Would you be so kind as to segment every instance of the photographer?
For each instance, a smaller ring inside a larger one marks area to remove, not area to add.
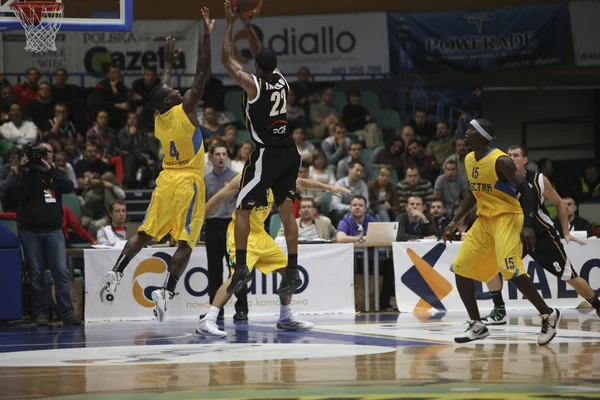
[[[53,147],[47,143],[41,143],[38,147],[24,146],[25,154],[21,160],[17,181],[14,192],[19,204],[17,211],[19,234],[23,247],[27,264],[31,293],[31,314],[38,326],[48,325],[48,296],[44,279],[44,271],[48,265],[54,279],[58,310],[65,325],[76,325],[81,323],[74,311],[72,303],[65,240],[61,225],[63,221],[62,194],[73,192],[73,184],[62,171],[52,167]]]

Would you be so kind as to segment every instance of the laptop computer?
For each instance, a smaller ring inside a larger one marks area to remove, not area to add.
[[[373,222],[368,224],[367,234],[365,238],[366,242],[392,242],[396,241],[396,237],[398,228],[398,222]]]

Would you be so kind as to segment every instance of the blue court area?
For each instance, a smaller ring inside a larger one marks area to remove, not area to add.
[[[513,313],[507,326],[493,327],[490,338],[464,345],[455,345],[453,337],[466,329],[465,316],[459,313],[414,315],[405,314],[298,316],[315,323],[315,329],[307,332],[278,332],[275,328],[276,318],[252,318],[246,323],[235,323],[228,317],[222,325],[228,333],[227,339],[209,339],[194,335],[196,320],[171,320],[164,323],[146,322],[96,323],[78,327],[2,327],[0,331],[0,398],[13,399],[44,398],[79,399],[431,399],[599,398],[600,392],[600,320],[592,311],[565,311],[558,336],[548,347],[539,347],[536,343],[540,320],[532,313]]]

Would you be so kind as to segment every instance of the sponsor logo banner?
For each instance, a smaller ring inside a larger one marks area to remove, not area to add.
[[[426,13],[388,13],[388,31],[394,68],[415,69],[426,72],[475,71],[560,64],[564,62],[566,33],[566,6],[564,2],[555,4],[514,7],[495,9]]]
[[[461,243],[393,243],[393,254],[395,278],[396,301],[401,312],[430,313],[449,311],[464,311],[464,306],[455,287],[455,277],[450,267],[458,253]],[[549,306],[561,308],[575,308],[583,302],[587,303],[565,281],[559,280],[527,256],[523,262],[536,287]],[[588,240],[588,245],[583,247],[575,243],[565,245],[568,257],[578,275],[590,283],[592,288],[600,288],[600,247],[597,240]],[[505,283],[502,290],[507,309],[533,309],[532,305],[519,293],[514,285]],[[476,282],[477,296],[480,310],[485,311],[494,308],[486,284]],[[595,291],[600,295],[600,290]]]
[[[163,48],[166,35],[176,39],[175,46],[183,50],[181,57],[173,66],[173,74],[195,74],[197,59],[198,42],[203,31],[203,24],[197,20],[135,21],[132,32],[119,33],[103,32],[59,32],[56,42],[57,51],[35,54],[24,51],[25,37],[23,32],[16,31],[3,34],[4,52],[12,56],[5,58],[3,72],[8,73],[23,73],[25,66],[33,66],[44,72],[53,72],[57,67],[66,68],[70,74],[78,73],[103,75],[108,64],[115,63],[126,73],[141,73],[144,67],[155,67],[160,71],[163,64]],[[303,66],[309,67],[313,73],[359,73],[389,73],[389,54],[385,13],[369,13],[342,15],[257,18],[255,22],[255,29],[263,45],[272,48],[278,55],[279,69],[291,78],[295,76],[298,69]],[[233,56],[249,72],[255,73],[254,61],[248,46],[247,32],[238,20],[233,33]],[[212,73],[217,74],[227,74],[220,60],[220,50],[225,32],[225,19],[217,19],[211,36],[212,48]],[[190,86],[193,78],[183,78],[181,86]],[[91,85],[97,80],[89,77],[84,83]],[[378,44],[375,52],[373,42]]]
[[[162,287],[165,280],[169,262],[176,248],[148,248],[142,250],[131,262],[125,271],[123,278],[112,301],[108,301],[105,296],[100,295],[105,273],[111,269],[120,254],[120,250],[84,250],[86,284],[85,313],[86,321],[135,320],[153,320],[151,292],[155,289]],[[292,300],[292,308],[299,313],[354,313],[353,269],[347,267],[353,263],[353,246],[348,244],[332,245],[301,245],[299,251],[299,268],[303,284],[296,292]],[[168,318],[195,318],[208,311],[209,307],[207,258],[205,248],[200,246],[193,251],[188,267],[180,279],[176,291],[180,294],[168,303]],[[250,315],[278,315],[280,303],[276,292],[281,277],[277,274],[263,275],[256,268],[253,272],[253,279],[249,285],[248,303]],[[225,307],[226,314],[231,317],[235,312],[233,305],[236,300],[234,295]],[[228,269],[224,268],[224,281],[228,279]],[[332,275],[335,277],[336,285],[330,285]]]
[[[598,22],[600,19],[600,3],[597,1],[569,1],[569,10],[573,43],[575,64],[578,66],[600,65],[600,42],[597,40],[600,36],[600,26]]]

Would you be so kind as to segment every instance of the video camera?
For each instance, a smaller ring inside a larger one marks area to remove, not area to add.
[[[28,142],[23,148],[24,155],[28,157],[30,166],[45,166],[42,162],[42,158],[48,154],[48,148],[41,146],[34,146]]]

